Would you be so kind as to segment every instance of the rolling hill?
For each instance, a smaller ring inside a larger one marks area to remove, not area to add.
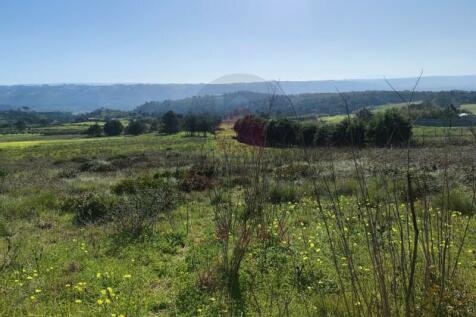
[[[178,100],[194,96],[215,95],[245,91],[260,93],[270,93],[270,82],[250,82],[252,83],[204,84],[113,84],[109,85],[87,84],[30,85],[0,86],[0,105],[6,105],[2,108],[27,106],[38,111],[50,111],[57,110],[75,112],[86,112],[102,107],[124,110],[131,110],[140,105],[150,101]],[[376,91],[389,90],[388,86],[383,79],[355,79],[357,80],[315,81],[281,81],[280,85],[286,94],[294,95],[308,93],[334,93],[337,86],[342,92],[361,91]],[[469,91],[476,91],[476,76],[434,76],[436,77],[423,77],[418,87],[418,91],[464,90]],[[407,90],[413,87],[416,78],[401,78],[390,80],[397,90]]]

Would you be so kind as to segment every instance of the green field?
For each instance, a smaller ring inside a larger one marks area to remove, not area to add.
[[[96,122],[80,122],[78,123],[71,123],[59,125],[55,125],[46,127],[35,127],[31,129],[31,133],[37,133],[47,135],[58,135],[79,134],[84,133],[90,125],[96,124]],[[97,122],[97,124],[102,125],[105,123],[103,122]]]
[[[474,114],[476,114],[476,104],[466,104],[468,105],[463,105],[462,104],[461,109],[470,111],[471,112]]]
[[[183,133],[91,138],[75,135],[47,136],[21,134],[0,136],[0,316],[380,316],[386,306],[393,316],[405,316],[405,287],[408,283],[414,237],[410,208],[415,208],[419,231],[414,283],[414,303],[409,303],[413,316],[433,316],[437,309],[445,316],[472,316],[476,308],[476,259],[474,248],[476,241],[474,211],[474,144],[462,146],[448,144],[433,148],[425,147],[409,149],[362,148],[356,152],[348,148],[263,149],[237,143],[228,124],[217,134],[193,138]],[[411,205],[407,200],[407,155],[410,156],[415,197]],[[434,130],[417,127],[415,135],[432,134]],[[389,301],[384,307],[382,295],[386,292]],[[367,196],[362,197],[362,180]]]

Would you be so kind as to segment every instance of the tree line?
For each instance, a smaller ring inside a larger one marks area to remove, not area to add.
[[[236,121],[234,125],[237,141],[258,146],[282,147],[295,146],[363,146],[367,144],[378,146],[398,146],[406,144],[411,137],[412,127],[411,122],[396,109],[390,109],[382,113],[374,114],[365,108],[356,113],[355,117],[345,119],[336,124],[321,122],[314,124],[306,124],[287,119],[271,119],[267,120],[253,115],[248,115]]]
[[[273,96],[273,106],[270,110],[269,104],[270,94],[245,91],[216,95],[198,96],[177,100],[154,101],[148,102],[136,108],[135,112],[145,114],[163,113],[172,109],[179,113],[194,112],[198,109],[211,113],[228,114],[236,109],[244,108],[253,113],[263,112],[278,117],[284,117],[296,114],[300,115],[313,114],[344,114],[347,110],[352,112],[365,107],[373,107],[386,104],[400,103],[404,100],[416,100],[428,105],[439,107],[446,107],[452,104],[456,106],[463,104],[476,103],[476,92],[468,91],[442,91],[438,92],[426,91],[401,91],[397,94],[393,91],[368,91],[347,93],[349,96],[347,106],[338,93],[305,93],[285,96],[278,94]],[[288,104],[290,99],[294,107]]]
[[[117,119],[113,119],[107,120],[103,126],[97,123],[92,125],[87,129],[86,134],[93,137],[98,137],[102,135],[111,136],[117,136],[122,134],[133,135],[139,135],[151,132],[155,132],[167,134],[173,134],[182,131],[186,132],[191,136],[195,136],[200,135],[205,136],[209,133],[214,133],[221,120],[218,116],[207,114],[201,114],[189,113],[185,115],[177,114],[171,110],[158,117],[151,117],[137,118],[129,120],[128,124],[124,125],[122,121]]]

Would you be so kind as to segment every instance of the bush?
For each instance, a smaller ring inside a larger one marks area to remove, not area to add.
[[[266,124],[265,131],[266,141],[266,145],[271,146],[282,146],[297,145],[300,141],[300,130],[299,125],[287,119],[281,119],[279,120],[271,120]]]
[[[132,238],[142,237],[144,233],[151,233],[154,225],[159,217],[171,212],[175,207],[180,197],[174,187],[164,181],[160,187],[137,189],[135,194],[127,196],[125,195],[121,196],[120,203],[115,206],[113,222],[117,232]]]
[[[114,193],[119,194],[127,194],[131,195],[134,194],[138,194],[142,191],[148,189],[174,190],[175,185],[170,182],[160,178],[153,178],[148,176],[144,176],[134,179],[125,179],[116,184],[112,189]]]
[[[333,131],[333,126],[326,124],[322,124],[317,127],[317,131],[314,137],[314,145],[319,146],[327,146],[331,144],[331,142]]]
[[[84,192],[77,196],[68,199],[63,203],[62,208],[65,211],[71,211],[75,213],[74,222],[79,225],[85,225],[100,222],[106,219],[106,216],[110,216],[110,212],[113,206],[113,201],[112,197],[92,192]]]
[[[259,118],[249,115],[236,121],[233,128],[237,135],[236,138],[240,142],[257,146],[264,146],[265,125],[265,121]]]
[[[104,126],[104,131],[106,135],[111,136],[115,136],[119,135],[123,132],[124,128],[123,124],[118,120],[109,120],[111,121],[107,121]]]
[[[114,166],[109,162],[101,160],[91,160],[83,163],[78,169],[82,172],[108,172],[116,170],[116,167]]]
[[[128,127],[127,125],[126,132],[127,134],[136,135],[140,135],[146,133],[149,129],[149,125],[146,123],[140,120],[132,120],[133,121],[130,121]]]
[[[202,191],[213,187],[213,180],[212,178],[215,174],[215,170],[213,166],[207,163],[203,163],[201,164],[193,165],[184,175],[180,181],[180,187],[183,191],[187,192],[194,191]]]
[[[66,168],[61,170],[60,170],[57,176],[60,178],[73,178],[77,176],[78,172],[76,169],[70,168]]]
[[[8,174],[9,173],[5,170],[1,168],[0,169],[0,181],[3,181],[6,177]]]
[[[196,132],[202,133],[205,137],[207,133],[214,133],[220,122],[220,118],[214,115],[208,114],[200,114],[188,113],[183,120],[183,130],[189,132],[190,136],[194,136]]]
[[[299,162],[297,163],[293,163],[281,166],[277,168],[275,172],[277,177],[281,179],[294,180],[298,180],[296,179],[308,177],[312,175],[312,170],[308,163],[305,163]]]
[[[97,124],[96,124],[89,126],[90,127],[86,130],[86,134],[89,136],[93,137],[97,137],[101,136],[102,130],[103,130],[101,126]]]
[[[340,146],[348,146],[352,145],[357,146],[362,146],[365,142],[365,129],[364,125],[361,121],[357,120],[351,120],[345,119],[336,125],[333,131],[332,136],[332,144]]]
[[[315,136],[317,132],[317,126],[313,125],[309,125],[302,127],[301,131],[302,135],[302,141],[304,146],[313,146],[315,141]]]
[[[187,173],[182,179],[180,183],[180,188],[185,192],[198,191],[202,191],[213,187],[213,182],[211,178],[201,175],[191,173]]]
[[[0,168],[0,193],[6,191],[6,185],[5,187],[6,180],[8,173],[6,170]]]
[[[289,184],[273,184],[269,190],[268,199],[271,203],[276,204],[287,202],[298,202],[301,196],[298,190],[293,185]]]
[[[367,132],[368,139],[374,144],[378,146],[399,145],[403,145],[408,142],[411,136],[412,128],[410,122],[406,119],[395,109],[390,109],[382,113],[377,114],[370,122]]]
[[[178,293],[175,300],[175,304],[178,314],[184,316],[197,316],[197,308],[207,306],[210,302],[206,293],[202,292],[197,286],[193,285],[188,285],[181,289]]]
[[[450,190],[449,193],[442,193],[434,197],[433,204],[438,208],[446,210],[459,212],[465,215],[474,215],[476,207],[472,204],[472,200],[471,196],[466,193],[462,188],[455,188],[457,189]]]

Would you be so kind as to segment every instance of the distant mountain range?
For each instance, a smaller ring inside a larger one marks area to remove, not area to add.
[[[252,82],[250,83],[209,84],[113,84],[109,85],[91,84],[22,85],[0,86],[0,110],[27,106],[34,110],[41,111],[50,111],[57,110],[75,112],[86,112],[102,107],[124,110],[131,110],[146,102],[151,101],[177,100],[194,96],[219,95],[241,91],[247,91],[261,93],[269,93],[273,90],[269,82]],[[280,85],[286,94],[321,93],[335,92],[337,87],[341,92],[360,91],[380,91],[391,90],[383,79],[356,79],[357,80],[291,81],[281,81]],[[417,90],[422,91],[461,90],[476,91],[476,76],[431,76],[422,78]],[[415,83],[415,78],[388,79],[397,90],[411,90]]]

